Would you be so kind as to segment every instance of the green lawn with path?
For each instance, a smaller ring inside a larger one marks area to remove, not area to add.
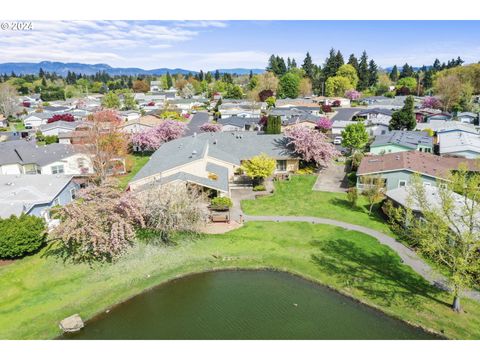
[[[44,252],[18,261],[0,268],[0,339],[45,339],[60,335],[59,320],[78,312],[85,320],[119,302],[167,280],[190,273],[224,268],[267,268],[288,271],[329,286],[404,320],[439,332],[443,330],[446,337],[467,339],[480,338],[480,304],[469,300],[462,300],[466,313],[456,314],[449,308],[450,296],[433,287],[408,267],[402,264],[396,253],[367,235],[327,225],[316,225],[304,223],[249,222],[241,228],[225,234],[200,236],[192,239],[182,238],[176,245],[166,246],[137,245],[117,263],[95,266],[66,264],[54,257],[46,257]]]
[[[364,197],[359,196],[357,207],[353,208],[348,201],[345,193],[337,193],[314,191],[312,189],[317,177],[316,175],[302,175],[300,176],[292,176],[290,181],[281,181],[275,183],[275,191],[273,195],[260,198],[256,200],[242,200],[242,208],[245,213],[251,215],[259,215],[310,216],[327,218],[364,226],[380,231],[386,234],[393,235],[385,219],[376,205],[371,215],[368,214],[368,204]]]

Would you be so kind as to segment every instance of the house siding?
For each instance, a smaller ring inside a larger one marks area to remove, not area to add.
[[[32,207],[28,212],[29,215],[33,215],[39,217],[44,217],[44,211],[49,209],[53,207],[57,199],[58,200],[58,205],[64,206],[72,202],[71,190],[74,189],[77,191],[79,190],[79,185],[71,181],[70,181],[56,197],[49,203],[43,204],[39,204]]]
[[[398,188],[400,181],[406,181],[406,185],[411,183],[411,177],[413,173],[409,171],[405,170],[397,170],[399,171],[385,172],[386,173],[369,174],[369,176],[374,176],[379,175],[386,180],[386,190],[392,190]],[[429,176],[421,174],[421,178],[423,182],[429,183],[432,185],[436,185],[436,178]],[[362,184],[360,183],[360,179],[361,175],[357,175],[357,188],[362,189]]]

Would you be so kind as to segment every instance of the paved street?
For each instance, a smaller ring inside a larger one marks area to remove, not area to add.
[[[200,126],[209,121],[209,115],[207,111],[200,111],[193,115],[193,116],[190,122],[189,121],[188,127],[185,133],[185,136],[190,136],[197,132],[197,135],[200,131]]]

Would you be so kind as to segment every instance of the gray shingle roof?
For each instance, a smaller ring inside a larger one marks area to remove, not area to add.
[[[230,125],[237,126],[242,128],[246,125],[257,124],[259,123],[260,119],[259,117],[254,117],[248,118],[236,116],[232,116],[227,118],[222,119],[222,118],[217,120],[218,123],[222,125]]]
[[[0,165],[13,164],[36,164],[40,166],[44,166],[56,161],[66,158],[77,153],[70,144],[53,144],[42,146],[38,146],[33,142],[22,140],[4,142],[0,143]]]
[[[418,131],[405,131],[395,130],[385,135],[380,135],[376,137],[374,142],[370,145],[372,147],[390,145],[397,145],[405,147],[411,149],[416,149],[420,145],[431,147],[433,146],[433,138],[427,135],[426,133]]]
[[[135,176],[131,182],[157,174],[202,158],[206,155],[210,157],[236,165],[240,165],[240,161],[248,159],[261,153],[264,153],[276,159],[284,159],[295,158],[291,151],[286,148],[287,139],[282,135],[269,135],[259,134],[252,132],[218,132],[214,133],[202,133],[195,136],[191,136],[182,138],[165,143],[153,154],[148,162]]]
[[[41,204],[47,204],[53,201],[56,197],[72,179],[72,176],[60,175],[0,175],[0,218],[5,218],[11,215],[19,215],[23,212],[28,212],[34,205]]]

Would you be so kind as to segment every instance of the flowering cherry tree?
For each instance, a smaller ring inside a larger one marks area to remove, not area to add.
[[[331,129],[332,125],[332,121],[329,118],[325,117],[321,117],[316,123],[316,127],[321,131],[324,133]]]
[[[360,99],[361,95],[362,95],[361,92],[359,92],[353,89],[352,89],[345,91],[345,97],[351,100],[356,100]]]
[[[334,157],[338,156],[339,154],[334,145],[330,143],[326,135],[321,132],[315,130],[301,125],[296,125],[284,133],[289,140],[288,145],[293,147],[296,153],[301,156],[304,161],[310,162],[314,162],[319,166],[328,166]]]
[[[77,193],[77,200],[59,209],[57,214],[61,220],[60,224],[50,233],[49,237],[52,247],[59,250],[64,258],[69,258],[75,262],[112,261],[118,258],[132,244],[136,237],[135,227],[145,227],[140,204],[133,194],[129,192],[123,192],[116,187],[114,183],[108,183],[102,186],[92,185]]]
[[[167,120],[151,129],[139,133],[133,134],[131,140],[132,144],[142,151],[147,150],[155,150],[159,148],[163,143],[176,139],[182,136],[186,129],[186,124],[184,123],[173,120]]]
[[[440,109],[442,106],[442,105],[441,101],[437,98],[433,96],[428,96],[424,98],[422,102],[422,108]]]
[[[200,130],[206,132],[217,132],[221,131],[222,127],[220,124],[207,123],[203,123],[205,124],[201,125]]]

